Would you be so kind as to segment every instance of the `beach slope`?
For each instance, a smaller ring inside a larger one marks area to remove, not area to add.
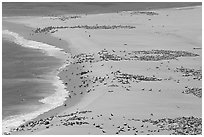
[[[202,128],[202,49],[202,17],[201,6],[190,7],[162,9],[147,11],[127,11],[115,13],[93,14],[85,14],[42,17],[29,17],[7,18],[6,21],[23,24],[33,28],[30,36],[50,34],[60,40],[66,41],[71,52],[72,58],[71,65],[64,68],[60,75],[65,85],[70,88],[68,92],[72,93],[64,104],[51,115],[32,121],[25,126],[19,127],[18,131],[12,132],[12,134],[80,134],[146,134],[202,134]],[[80,96],[71,107],[68,102],[73,101]],[[188,127],[188,122],[193,123]]]

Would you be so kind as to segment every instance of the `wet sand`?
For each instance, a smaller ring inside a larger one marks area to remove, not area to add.
[[[8,43],[4,43],[3,61],[4,66],[3,67],[3,82],[4,98],[3,107],[5,119],[4,123],[5,125],[7,121],[12,120],[17,123],[21,121],[22,118],[29,119],[28,114],[32,117],[45,106],[43,106],[44,102],[49,103],[49,100],[52,100],[51,95],[57,92],[56,87],[61,85],[53,85],[53,79],[55,82],[56,78],[57,72],[59,68],[63,63],[60,58],[64,56],[60,54],[57,58],[50,55],[48,56],[46,52],[42,50],[23,47],[15,43],[10,36],[5,35],[5,39],[7,39]],[[63,41],[57,42],[55,37],[48,36],[43,39],[43,38],[39,36],[34,38],[28,36],[29,32],[30,32],[30,28],[23,26],[25,25],[11,24],[7,23],[4,29],[8,29],[13,32],[19,34],[28,40],[34,40],[34,41],[47,43],[53,45],[57,44],[60,48],[59,44],[64,45],[66,44]],[[54,50],[52,54],[58,54]],[[67,54],[66,50],[64,53]],[[55,84],[60,84],[59,82]],[[57,89],[61,90],[60,88]],[[16,118],[12,117],[15,116]],[[15,125],[15,123],[12,124]]]
[[[189,90],[201,88],[202,78],[201,63],[202,55],[201,50],[194,48],[197,47],[202,48],[201,39],[201,7],[193,7],[189,9],[182,8],[162,9],[153,11],[139,12],[130,11],[126,12],[99,14],[81,15],[81,18],[67,18],[67,20],[61,20],[61,17],[31,17],[15,19],[7,19],[15,22],[22,23],[34,28],[40,27],[40,31],[34,31],[33,35],[49,34],[68,42],[71,55],[71,65],[66,67],[59,75],[60,75],[71,94],[64,105],[42,115],[26,124],[19,127],[13,134],[52,134],[56,135],[60,134],[107,134],[111,135],[116,134],[157,134],[176,134],[180,135],[185,134],[201,134],[202,126],[202,97],[200,91],[188,94]],[[66,26],[63,28],[53,28],[49,26]],[[137,26],[134,28],[124,27],[122,26]],[[185,123],[192,122],[190,127]],[[120,26],[115,28],[116,24]]]
[[[9,28],[10,31],[16,32],[20,34],[26,38],[26,39],[30,39],[36,41],[43,42],[52,45],[56,46],[63,49],[66,53],[71,54],[76,54],[78,53],[72,52],[72,53],[70,52],[69,43],[59,38],[55,37],[51,36],[53,35],[47,34],[31,35],[32,33],[33,28],[28,27],[23,24],[19,24],[14,22],[6,22],[6,25],[4,25],[5,28]],[[81,82],[80,75],[78,77],[76,74],[81,71],[83,71],[84,68],[80,65],[74,64],[76,65],[69,65],[60,72],[59,75],[58,75],[63,82],[69,84],[65,84],[65,86],[68,88],[65,90],[69,91],[73,91],[74,92],[70,92],[70,96],[74,97],[71,99],[73,100],[67,99],[67,100],[65,104],[67,104],[67,107],[71,106],[80,100],[81,96],[79,95],[81,91],[82,91],[86,88],[79,88],[77,85]],[[72,60],[68,58],[66,59],[67,63],[64,64],[66,64],[70,62]],[[61,108],[60,107],[55,110],[53,112],[61,110]],[[71,85],[76,84],[74,87]],[[69,81],[70,78],[73,81]],[[46,117],[46,113],[45,112],[45,116],[42,117]],[[51,112],[48,112],[52,114],[52,109]],[[77,94],[77,96],[74,95]],[[41,116],[38,117],[41,118]]]

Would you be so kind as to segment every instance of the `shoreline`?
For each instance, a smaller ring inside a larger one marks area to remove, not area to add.
[[[47,97],[46,96],[46,100],[44,99],[39,100],[39,102],[42,102],[44,104],[48,100],[52,99],[52,95],[54,97],[58,90],[61,90],[66,89],[66,91],[70,91],[68,90],[69,88],[64,84],[63,79],[62,77],[64,76],[60,76],[60,73],[70,65],[66,63],[68,62],[65,61],[65,63],[63,63],[63,65],[59,68],[58,69],[56,72],[56,80],[58,81],[62,81],[61,85],[62,84],[67,88],[62,87],[62,89],[59,89],[61,86],[56,89],[56,92],[55,92]],[[48,111],[42,113],[44,114],[40,114],[35,118],[33,118],[27,121],[39,119],[43,117],[46,117],[46,114],[44,113],[49,113],[50,115],[50,111],[56,111],[55,108],[56,110],[57,108],[57,113],[61,112],[58,110],[61,110],[57,107],[62,107],[63,105],[62,103],[61,105],[54,108],[48,110]],[[60,83],[56,84],[52,83],[56,86],[60,85],[58,84]],[[63,102],[69,102],[70,104],[70,101],[67,101],[67,99]],[[78,102],[76,101],[71,101],[74,102],[73,104]],[[51,37],[49,38],[48,39],[48,40],[53,38]],[[23,122],[25,123],[21,123],[24,124],[28,122]],[[63,59],[66,60],[68,59],[66,58]],[[55,47],[55,49],[57,48],[59,47]],[[54,57],[58,58],[57,56]]]
[[[69,84],[72,84],[80,85],[80,83],[81,81],[79,76],[73,76],[73,74],[71,73],[77,74],[76,68],[80,69],[78,68],[84,69],[80,66],[82,65],[72,64],[70,65],[68,65],[65,69],[64,67],[64,71],[62,71],[58,74],[61,76],[59,76],[63,82],[63,85],[66,81],[68,84],[64,86],[66,86],[66,90],[70,91],[70,94],[71,98],[69,97],[67,97],[63,104],[64,105],[59,106],[44,113],[39,115],[35,118],[26,122],[23,124],[21,125],[26,125],[33,121],[39,121],[43,119],[45,119],[49,117],[55,117],[59,115],[57,114],[63,113],[64,109],[65,110],[68,112],[70,113],[75,111],[71,110],[74,106],[80,102],[80,101],[85,95],[80,94],[80,92],[85,91],[86,88],[75,88],[75,86],[69,86]],[[21,132],[12,131],[11,134],[12,135],[21,135]],[[72,79],[72,82],[68,82],[65,77],[67,77],[66,76],[70,78],[70,77],[74,77],[76,78]],[[38,129],[39,132],[43,130],[44,129]],[[64,72],[67,75],[65,76],[64,77]],[[71,111],[68,111],[66,110],[70,110]],[[80,90],[75,90],[78,89]],[[35,133],[34,131],[33,133]],[[69,71],[66,71],[67,70]]]
[[[192,120],[198,123],[202,120],[201,116],[202,96],[200,96],[200,86],[202,78],[202,73],[200,65],[202,54],[200,50],[196,50],[193,48],[202,46],[200,38],[201,33],[200,28],[200,13],[201,7],[188,10],[178,10],[174,9],[161,11],[158,9],[155,15],[141,14],[140,15],[128,13],[122,14],[105,14],[102,16],[88,16],[78,19],[65,22],[60,20],[52,21],[52,19],[39,18],[18,20],[17,21],[36,28],[50,26],[75,26],[79,25],[96,26],[87,29],[81,28],[74,29],[70,28],[57,31],[52,34],[49,31],[44,33],[36,33],[36,36],[45,36],[49,34],[59,39],[66,41],[69,45],[70,53],[75,60],[59,74],[65,83],[70,89],[71,96],[65,101],[64,105],[53,110],[43,114],[37,119],[18,129],[19,132],[13,132],[13,134],[113,134],[151,134],[178,134],[182,133],[189,134],[200,134],[200,127],[193,126],[191,133],[187,133],[183,128],[176,128],[175,130],[165,131],[159,127],[152,127],[148,122],[153,123],[158,120],[166,120],[165,118],[173,120],[182,120],[184,123]],[[106,30],[95,24],[102,23],[106,25],[112,25],[119,24],[136,26],[136,29],[120,29],[108,27]],[[180,126],[178,121],[174,123]],[[193,73],[189,75],[189,70]],[[193,131],[198,128],[198,132]],[[176,23],[172,21],[176,19]],[[72,101],[73,105],[69,105]],[[168,122],[163,124],[169,124]],[[194,22],[189,21],[194,20]],[[155,130],[150,129],[155,128]]]

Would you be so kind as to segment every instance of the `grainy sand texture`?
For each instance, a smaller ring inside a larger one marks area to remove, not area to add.
[[[30,39],[50,35],[56,39],[54,44],[69,54],[64,63],[68,65],[62,69],[58,75],[69,93],[63,105],[47,112],[11,130],[11,134],[63,135],[85,135],[92,134],[96,135],[101,134],[113,135],[117,134],[134,135],[168,135],[172,134],[181,135],[189,135],[202,134],[202,11],[202,6],[192,6],[188,7],[159,9],[132,11],[123,11],[108,13],[86,14],[66,14],[62,15],[14,17],[3,18],[3,21],[26,26],[32,29],[28,33]],[[62,41],[66,43],[57,45],[56,41]]]

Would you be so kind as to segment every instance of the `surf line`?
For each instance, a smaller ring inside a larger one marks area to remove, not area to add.
[[[38,101],[44,104],[40,109],[31,113],[22,114],[18,115],[11,116],[5,120],[2,121],[2,133],[10,133],[12,129],[16,128],[28,121],[33,119],[42,114],[57,107],[62,106],[66,99],[69,95],[69,91],[66,90],[66,86],[63,83],[63,82],[58,75],[66,66],[70,65],[70,63],[65,59],[70,58],[71,58],[71,55],[67,53],[62,49],[55,46],[44,43],[31,40],[28,40],[24,38],[18,34],[14,32],[12,32],[8,30],[3,30],[3,35],[8,36],[11,40],[17,44],[22,46],[23,47],[35,49],[40,49],[44,53],[49,56],[53,56],[63,61],[64,63],[57,71],[56,76],[53,81],[52,84],[56,87],[55,89],[55,93],[51,95],[40,100]]]

